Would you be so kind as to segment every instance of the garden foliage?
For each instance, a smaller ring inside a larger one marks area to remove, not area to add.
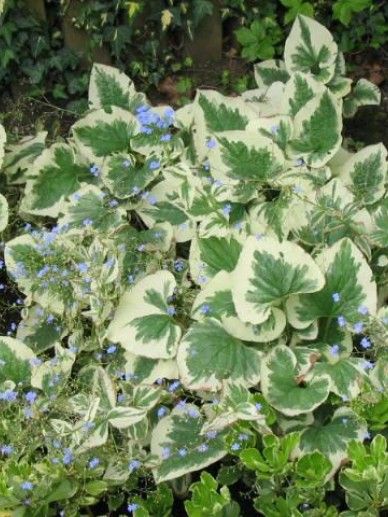
[[[95,64],[89,81],[89,112],[72,126],[69,139],[45,146],[45,132],[8,147],[1,129],[0,140],[5,152],[2,169],[10,186],[22,189],[20,204],[0,198],[0,230],[7,229],[8,210],[22,218],[27,224],[4,244],[6,270],[24,297],[20,323],[0,340],[1,471],[0,480],[0,509],[17,509],[17,515],[53,515],[54,508],[63,507],[69,516],[105,497],[112,509],[121,507],[126,492],[137,493],[137,481],[151,473],[158,488],[145,499],[135,495],[127,507],[137,515],[168,515],[172,496],[165,483],[224,461],[218,481],[227,486],[242,476],[256,491],[255,508],[267,516],[300,515],[302,504],[307,515],[338,515],[338,509],[325,503],[325,490],[333,490],[338,469],[349,509],[340,515],[377,516],[388,505],[386,445],[382,436],[375,437],[370,448],[362,445],[371,431],[384,429],[387,423],[388,335],[387,280],[388,221],[386,148],[378,143],[355,152],[343,146],[342,118],[353,115],[360,105],[380,103],[379,89],[364,79],[354,84],[346,77],[344,59],[329,31],[310,18],[298,15],[286,42],[283,61],[268,60],[255,66],[257,88],[232,99],[214,91],[199,90],[193,102],[177,111],[167,106],[152,107],[127,76],[113,68]],[[204,472],[185,505],[188,515],[240,515],[227,488]]]

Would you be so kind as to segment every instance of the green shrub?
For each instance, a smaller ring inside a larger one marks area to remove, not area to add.
[[[0,508],[22,515],[53,515],[58,507],[72,517],[100,501],[110,510],[127,508],[137,515],[169,515],[172,499],[167,483],[176,488],[179,477],[188,485],[188,475],[222,461],[217,481],[204,472],[185,507],[189,514],[238,515],[238,506],[224,486],[242,481],[251,489],[255,507],[267,516],[299,515],[303,504],[308,515],[337,515],[336,503],[330,503],[327,494],[336,487],[334,474],[341,469],[340,483],[346,491],[350,515],[360,506],[369,472],[378,479],[378,489],[364,515],[376,515],[387,506],[383,438],[374,438],[369,457],[361,442],[370,438],[368,424],[379,430],[383,419],[375,409],[387,401],[387,231],[388,225],[386,149],[379,143],[354,152],[342,146],[342,119],[364,104],[379,104],[379,89],[364,79],[354,85],[345,76],[344,59],[329,31],[312,19],[298,15],[285,44],[284,61],[269,60],[255,66],[256,88],[234,98],[199,89],[193,102],[176,111],[167,106],[152,107],[127,76],[112,67],[94,65],[89,84],[89,112],[72,126],[69,139],[44,147],[45,132],[8,147],[3,130],[0,137],[6,151],[2,168],[10,189],[21,189],[21,196],[1,197],[0,226],[7,236],[8,211],[27,223],[7,239],[4,252],[9,284],[14,281],[23,296],[21,321],[0,338],[1,471],[0,478]],[[353,467],[342,468],[350,458]]]

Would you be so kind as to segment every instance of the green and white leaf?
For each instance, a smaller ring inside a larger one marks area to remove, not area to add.
[[[297,360],[295,355],[292,350],[285,346],[281,345],[276,347],[263,359],[261,369],[261,387],[263,394],[266,399],[275,409],[288,416],[294,416],[305,413],[309,413],[321,405],[327,398],[329,394],[331,383],[329,376],[325,375],[301,375],[301,371],[297,364]]]
[[[295,20],[290,33],[285,43],[284,56],[285,64],[286,68],[289,73],[296,72],[310,73],[318,80],[324,83],[328,83],[333,76],[335,71],[335,64],[338,51],[338,48],[331,34],[326,28],[316,21],[300,14]]]
[[[229,131],[217,136],[217,144],[213,149],[209,149],[208,155],[212,173],[214,178],[226,181],[230,181],[230,179],[237,181],[245,181],[261,183],[267,183],[273,181],[282,169],[284,165],[284,156],[279,146],[270,139],[259,135],[253,131]]]
[[[127,351],[125,351],[124,356],[126,361],[125,366],[125,371],[130,373],[136,383],[145,384],[147,385],[152,384],[158,379],[177,379],[179,375],[177,365],[175,360],[152,359],[147,357],[138,356]]]
[[[365,79],[359,79],[349,95],[344,99],[343,110],[343,117],[353,117],[357,111],[360,106],[367,105],[379,105],[381,101],[381,94],[380,90],[376,85]]]
[[[64,215],[58,219],[58,224],[62,226],[67,224],[70,232],[77,231],[75,232],[83,231],[85,227],[84,220],[91,220],[93,229],[102,232],[114,231],[124,220],[127,211],[120,207],[110,207],[105,195],[99,188],[93,185],[85,185],[75,193],[70,198],[64,205],[61,211]]]
[[[30,361],[36,357],[32,350],[21,341],[10,337],[0,336],[0,385],[6,381],[11,381],[18,385],[19,382],[27,386],[29,385],[31,377],[31,366]]]
[[[331,380],[331,391],[346,400],[353,400],[358,396],[361,390],[362,380],[364,373],[361,364],[362,360],[355,358],[350,358],[346,359],[342,358],[337,360],[330,358],[332,360],[317,363],[314,368],[317,374],[325,374],[329,376]]]
[[[332,474],[338,469],[342,461],[347,458],[347,446],[351,440],[363,441],[367,428],[365,422],[358,417],[351,409],[343,407],[335,411],[330,422],[326,424],[318,421],[304,431],[301,437],[299,448],[297,455],[301,455],[317,450],[323,454],[329,459],[333,466]]]
[[[4,151],[5,145],[7,138],[5,130],[2,124],[0,124],[0,168],[2,167],[4,155]]]
[[[107,113],[102,109],[94,111],[82,118],[72,126],[72,130],[75,143],[84,157],[91,163],[101,164],[103,159],[116,153],[125,152],[130,151],[130,140],[138,133],[139,124],[135,116],[121,108],[116,107],[112,107],[112,113]]]
[[[79,189],[82,183],[92,183],[94,178],[90,173],[88,166],[81,162],[75,152],[74,148],[68,144],[60,143],[56,143],[49,148],[44,150],[33,163],[31,176],[27,181],[25,192],[20,208],[21,213],[34,214],[44,216],[57,217],[59,213],[63,208],[65,198],[69,196]]]
[[[123,407],[117,406],[111,409],[107,415],[107,419],[112,426],[118,429],[125,429],[137,423],[142,421],[146,416],[147,412],[145,409],[141,409],[132,407]]]
[[[185,387],[195,390],[212,391],[218,391],[224,385],[228,383],[241,383],[248,387],[256,385],[260,379],[260,367],[261,353],[253,348],[248,347],[225,331],[221,323],[213,318],[209,318],[204,321],[194,323],[183,337],[178,349],[177,360],[181,379]]]
[[[18,326],[16,337],[30,347],[36,354],[43,352],[48,349],[53,347],[60,340],[64,333],[60,326],[60,322],[55,320],[49,323],[41,314],[42,308],[37,305],[33,305],[23,310],[22,314],[23,318]]]
[[[223,436],[221,432],[216,438],[208,440],[200,435],[200,432],[204,422],[203,418],[197,406],[191,404],[186,406],[186,410],[181,410],[175,407],[171,413],[160,421],[153,430],[151,441],[151,454],[158,458],[158,465],[153,469],[153,473],[156,483],[159,483],[180,477],[185,474],[202,469],[218,461],[227,454],[223,442]],[[198,417],[189,417],[187,410],[197,411]],[[181,448],[187,451],[186,456],[182,457],[178,452]],[[171,452],[168,458],[164,458],[163,451],[167,449]],[[202,452],[197,448],[204,444],[208,449]]]
[[[258,88],[264,88],[269,87],[272,83],[280,81],[285,84],[289,78],[289,75],[286,69],[284,61],[278,60],[271,60],[273,59],[263,61],[254,65],[254,74],[255,78]]]
[[[342,118],[340,105],[335,97],[329,91],[325,91],[320,95],[316,95],[303,106],[298,112],[295,117],[294,124],[294,138],[290,143],[288,148],[289,156],[297,158],[302,158],[309,165],[315,168],[324,166],[334,155],[340,147],[342,140],[341,132],[342,130]]]
[[[8,224],[9,212],[7,199],[0,193],[0,232],[4,231]]]
[[[3,170],[7,177],[8,184],[24,184],[27,180],[28,174],[33,162],[43,151],[45,147],[45,142],[47,135],[47,131],[39,131],[35,137],[27,136],[23,138],[20,142],[11,145],[7,145],[7,152],[4,158]]]
[[[322,95],[325,91],[325,86],[311,75],[300,72],[295,72],[286,83],[284,92],[285,94],[285,108],[292,118],[300,111],[300,109],[317,96]]]
[[[271,313],[271,307],[278,305],[293,294],[319,291],[324,286],[324,278],[320,270],[310,255],[295,243],[285,241],[281,243],[277,239],[270,237],[263,237],[259,240],[252,236],[245,242],[236,267],[232,274],[233,285],[232,290],[233,299],[238,316],[242,321],[259,324],[267,320]]]
[[[173,294],[176,283],[173,275],[166,271],[159,271],[140,280],[132,289],[123,294],[107,332],[107,337],[110,341],[118,342],[129,352],[146,357],[153,358],[167,359],[175,356],[178,342],[181,335],[181,329],[167,312],[169,305],[167,299]]]
[[[141,93],[137,93],[132,80],[117,68],[97,63],[94,63],[92,69],[90,77],[88,99],[89,97],[89,107],[94,110],[102,108],[107,112],[111,111],[112,106],[116,106],[125,110],[134,111],[137,107],[146,102],[145,96]]]
[[[371,233],[371,238],[374,244],[380,247],[384,248],[387,246],[388,238],[388,200],[384,199],[380,206],[373,215],[374,227]]]
[[[356,200],[362,204],[373,204],[384,195],[387,176],[387,150],[383,144],[370,145],[365,147],[361,150],[351,156],[345,163],[340,171],[340,176],[345,185],[351,190]]]
[[[305,328],[318,318],[335,318],[341,315],[350,322],[355,322],[359,320],[358,308],[362,305],[366,307],[371,315],[376,314],[377,302],[376,284],[373,278],[373,274],[363,255],[350,239],[344,238],[320,253],[315,259],[326,279],[324,287],[318,293],[306,294],[292,299],[287,302],[287,311],[288,321],[296,328]],[[340,302],[335,302],[332,296],[335,292],[340,294]]]

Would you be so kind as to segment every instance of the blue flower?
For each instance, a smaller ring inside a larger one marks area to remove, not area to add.
[[[227,203],[222,209],[222,211],[225,216],[229,216],[230,212],[231,214],[232,208],[232,207],[230,203]]]
[[[18,393],[10,389],[8,389],[3,392],[0,392],[0,400],[3,400],[9,402],[13,402],[17,399]]]
[[[360,334],[363,331],[364,325],[362,322],[358,322],[354,324],[353,329],[356,334]]]
[[[109,206],[112,208],[114,208],[118,206],[119,204],[119,202],[115,199],[113,199],[109,201]]]
[[[209,439],[214,439],[216,438],[218,434],[217,431],[211,430],[206,433],[206,437]]]
[[[155,170],[159,168],[160,168],[160,161],[156,160],[154,160],[149,163],[149,169],[151,170]]]
[[[164,406],[160,406],[162,407],[158,408],[157,413],[158,418],[160,418],[164,417],[167,413],[168,411],[166,407]]]
[[[372,369],[374,368],[374,364],[371,361],[365,360],[362,363],[362,365],[363,369],[368,370],[368,369]]]
[[[335,345],[330,346],[330,354],[334,356],[338,356],[338,355],[340,351],[340,346],[337,344],[333,344]]]
[[[31,405],[34,404],[35,401],[37,397],[37,393],[34,391],[29,391],[25,396],[25,398]]]
[[[178,451],[179,456],[183,457],[187,456],[188,453],[186,448],[180,448]]]
[[[207,140],[206,145],[209,149],[212,149],[216,147],[217,145],[217,143],[215,139],[213,138],[211,138]]]
[[[360,343],[360,344],[362,348],[367,349],[371,347],[372,345],[370,341],[367,337],[363,337]]]
[[[128,468],[130,472],[131,473],[139,469],[141,465],[141,463],[139,460],[135,459],[134,459],[132,460],[131,460],[128,466]]]
[[[107,350],[106,349],[107,354],[112,354],[116,352],[117,348],[117,346],[113,344],[109,346]]]
[[[198,446],[197,449],[200,452],[204,452],[208,451],[209,448],[207,444],[202,444]]]
[[[175,391],[180,387],[181,383],[179,381],[175,381],[169,386],[168,391],[171,393]]]
[[[93,176],[98,177],[101,171],[100,167],[94,164],[90,167],[90,171]]]
[[[171,449],[168,447],[163,447],[162,450],[161,454],[163,459],[165,459],[169,458],[169,457],[171,453]]]
[[[347,323],[347,322],[344,316],[340,315],[339,317],[338,315],[337,321],[339,326],[341,327],[345,327]]]
[[[93,457],[88,463],[88,467],[91,469],[93,469],[97,467],[100,463],[100,459],[96,457]]]
[[[362,305],[358,308],[358,312],[362,315],[368,315],[369,311],[368,307],[367,307],[363,305]]]
[[[167,309],[167,311],[166,311],[169,316],[174,316],[176,313],[176,309],[175,307],[170,305]]]
[[[260,403],[255,403],[255,407],[257,411],[261,411],[262,407],[262,404]]]
[[[93,225],[93,223],[92,219],[88,218],[85,218],[83,221],[83,225],[85,226],[89,226]]]
[[[62,460],[62,461],[64,465],[68,465],[73,462],[74,458],[74,457],[73,453],[70,448],[65,448],[64,450],[64,454]]]
[[[24,481],[26,482],[21,483],[21,485],[20,485],[23,490],[29,491],[33,489],[34,485],[33,483],[29,481]]]
[[[241,445],[238,443],[236,442],[231,445],[231,450],[236,451],[240,449],[241,449]]]
[[[137,251],[142,252],[145,250],[145,244],[141,244],[137,247]]]
[[[127,159],[123,161],[122,166],[125,168],[129,168],[131,165],[131,161]]]
[[[179,410],[181,410],[185,409],[186,405],[186,401],[185,400],[181,400],[176,404],[175,408]]]
[[[201,313],[207,315],[211,310],[211,308],[209,304],[207,303],[205,303],[201,305],[200,310]]]
[[[303,158],[299,158],[297,159],[296,159],[294,163],[296,167],[297,165],[298,167],[304,165],[305,162],[304,162]]]
[[[249,437],[248,436],[248,435],[244,433],[240,433],[238,437],[240,441],[247,441]]]
[[[177,259],[174,263],[174,267],[177,272],[182,272],[184,270],[185,266],[185,264],[183,260],[181,259]]]
[[[14,447],[11,445],[7,444],[0,446],[0,452],[3,456],[7,456],[11,455],[14,451]]]
[[[341,293],[336,292],[332,294],[332,298],[335,303],[339,302],[341,297],[340,294]]]
[[[148,203],[153,206],[154,205],[157,203],[157,199],[155,195],[151,194],[150,194],[148,198]]]
[[[278,125],[274,125],[272,126],[271,126],[270,130],[272,134],[276,135],[279,131],[279,129],[280,129]]]
[[[189,408],[187,412],[188,415],[193,418],[198,418],[200,415],[199,411],[195,408]]]
[[[172,136],[170,133],[167,133],[163,135],[160,138],[160,140],[163,142],[169,142],[171,140]]]
[[[129,503],[127,509],[129,513],[132,513],[139,509],[139,504],[135,503]]]

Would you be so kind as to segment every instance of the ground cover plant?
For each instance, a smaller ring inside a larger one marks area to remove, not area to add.
[[[95,64],[89,81],[89,112],[72,126],[69,137],[47,146],[45,131],[8,145],[3,129],[0,134],[4,194],[0,198],[0,226],[5,242],[1,267],[9,276],[0,286],[5,298],[17,288],[20,313],[0,337],[0,508],[17,516],[86,515],[171,515],[179,496],[187,498],[177,514],[231,516],[258,514],[269,516],[378,516],[388,508],[387,398],[388,342],[387,270],[388,224],[386,149],[381,143],[354,150],[342,141],[342,118],[354,115],[360,105],[380,103],[379,89],[364,79],[354,84],[346,78],[344,59],[329,31],[308,16],[297,16],[286,42],[283,60],[269,60],[254,66],[257,88],[231,98],[214,91],[199,90],[193,102],[176,111],[168,106],[152,107],[127,76],[113,68]]]

